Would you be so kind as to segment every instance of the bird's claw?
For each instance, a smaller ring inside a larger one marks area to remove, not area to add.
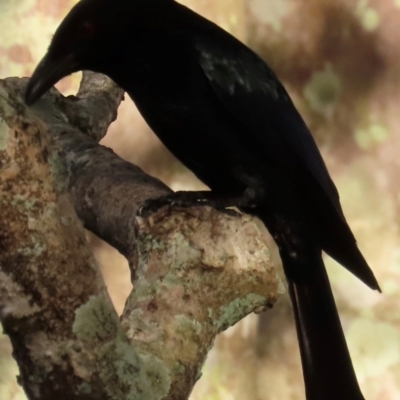
[[[147,217],[154,213],[166,205],[170,210],[172,207],[183,208],[187,208],[195,206],[208,206],[226,214],[232,216],[236,216],[240,215],[237,211],[230,209],[228,204],[222,199],[217,199],[207,198],[207,193],[205,194],[201,192],[191,191],[186,192],[184,191],[179,191],[160,197],[146,200],[142,206],[139,209],[137,215],[143,217]]]
[[[193,196],[193,195],[182,192],[177,192],[168,195],[152,199],[146,200],[142,206],[138,209],[138,215],[142,217],[147,217],[154,213],[166,205],[170,208],[175,207],[186,208],[199,205],[206,206],[206,205],[214,207],[213,202],[206,199]]]

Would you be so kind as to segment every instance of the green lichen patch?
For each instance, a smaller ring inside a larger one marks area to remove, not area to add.
[[[164,254],[162,260],[164,264],[169,265],[173,265],[180,269],[189,263],[193,260],[197,260],[201,254],[200,251],[192,246],[187,237],[182,234],[177,232],[174,236]]]
[[[97,296],[91,296],[87,302],[75,311],[76,317],[73,326],[73,331],[80,340],[85,341],[91,341],[95,339],[104,340],[112,336],[117,335],[119,328],[119,321],[114,309],[110,307],[110,304],[105,302],[104,298]]]
[[[139,356],[136,350],[128,341],[119,323],[118,317],[110,303],[98,296],[92,296],[86,303],[77,310],[73,327],[73,331],[80,340],[95,348],[93,354],[97,359],[99,376],[110,399],[118,400],[122,398],[128,400],[158,400],[164,398],[168,393],[170,382],[168,371],[162,362],[153,356]],[[91,387],[86,384],[81,384],[76,390],[80,393],[90,393]]]
[[[163,362],[154,356],[148,355],[139,357],[134,348],[128,343],[118,339],[103,346],[99,359],[100,369],[100,377],[106,384],[106,390],[111,399],[142,400],[158,400],[166,397],[170,387],[170,380],[168,370]]]
[[[163,361],[151,354],[141,355],[141,359],[143,360],[144,368],[144,374],[150,382],[152,389],[153,396],[157,399],[162,399],[169,392],[170,388],[171,381],[169,371],[166,365]]]
[[[219,330],[222,330],[234,325],[234,324],[244,317],[245,311],[243,310],[249,310],[248,313],[252,310],[265,303],[265,298],[259,295],[254,294],[250,293],[245,297],[240,299],[236,299],[231,302],[228,306],[224,306],[220,307],[220,316],[216,322],[216,324]]]
[[[100,353],[99,360],[99,366],[100,376],[105,385],[105,389],[111,398],[117,400],[123,398],[127,400],[136,400],[149,398],[149,389],[146,381],[139,378],[141,370],[141,362],[135,350],[127,343],[116,338],[103,346]]]
[[[7,124],[4,120],[0,118],[0,151],[4,151],[7,148],[9,139],[9,134],[10,130]]]
[[[185,315],[182,314],[175,316],[175,320],[178,322],[179,326],[177,328],[177,332],[182,331],[184,332],[191,331],[198,335],[201,333],[202,327],[201,323],[198,321],[194,319],[188,317]]]

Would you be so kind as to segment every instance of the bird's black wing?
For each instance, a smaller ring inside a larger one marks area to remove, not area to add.
[[[203,34],[195,37],[195,56],[216,95],[223,106],[232,116],[248,129],[254,143],[254,151],[262,151],[264,157],[268,154],[281,172],[283,178],[296,185],[299,180],[299,172],[297,166],[301,165],[318,184],[329,199],[342,220],[344,219],[339,200],[339,195],[330,177],[324,162],[316,145],[306,125],[294,106],[286,91],[273,72],[260,58],[245,46],[227,33],[213,31],[209,34]]]
[[[318,197],[316,204],[321,208],[324,228],[319,237],[321,247],[372,288],[379,290],[379,286],[373,274],[356,245],[355,240],[346,222],[340,205],[339,196],[317,147],[307,127],[281,84],[274,74],[260,58],[228,34],[221,31],[211,30],[195,38],[195,57],[220,103],[241,128],[248,129],[244,134],[242,129],[232,130],[233,134],[244,135],[243,146],[251,146],[251,153],[260,160],[269,159],[264,165],[271,167],[293,187],[318,188],[314,192]],[[297,257],[281,242],[280,255],[287,280],[295,318],[303,369],[307,400],[364,400],[357,381],[320,251],[311,244],[309,248],[301,247],[301,240],[296,243],[304,253]],[[267,207],[265,216],[260,206],[257,216],[268,225],[270,211]],[[295,223],[290,228],[300,232],[304,225]]]
[[[322,249],[355,275],[371,288],[380,290],[375,277],[358,248],[354,237],[344,217],[336,187],[331,179],[318,148],[305,123],[293,104],[286,91],[273,72],[260,58],[244,45],[226,32],[215,29],[194,37],[195,59],[200,66],[220,103],[240,126],[247,128],[243,142],[243,146],[252,146],[249,150],[260,160],[264,160],[280,174],[280,178],[287,181],[292,187],[296,187],[307,194],[310,189],[317,198],[315,204],[323,210],[318,215],[321,220],[320,242]],[[316,187],[322,189],[314,191]]]

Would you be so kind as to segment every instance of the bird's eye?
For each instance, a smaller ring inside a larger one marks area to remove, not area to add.
[[[84,23],[80,25],[78,32],[79,36],[82,38],[89,38],[93,36],[95,31],[94,25],[90,22],[84,22]]]

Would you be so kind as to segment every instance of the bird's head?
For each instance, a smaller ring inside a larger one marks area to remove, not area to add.
[[[131,43],[135,38],[126,36],[143,28],[144,24],[149,22],[149,17],[157,9],[168,3],[172,3],[175,0],[81,0],[73,7],[57,29],[46,54],[36,68],[28,84],[25,94],[25,101],[29,106],[36,101],[57,82],[64,77],[80,70],[91,70],[97,72],[107,73],[107,68],[113,61],[118,62],[119,57],[125,49],[125,43]]]

